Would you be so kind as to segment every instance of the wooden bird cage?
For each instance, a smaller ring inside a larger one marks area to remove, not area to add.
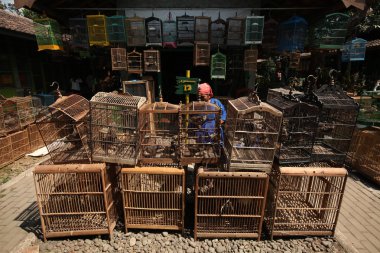
[[[150,82],[147,80],[136,80],[132,81],[123,81],[122,86],[123,84],[123,93],[127,93],[132,95],[135,96],[145,97],[148,103],[152,103],[155,101],[154,90],[154,82]]]
[[[40,133],[36,124],[31,124],[30,126],[29,124],[27,128],[28,132],[29,139],[30,145],[30,151],[34,151],[44,146],[45,146],[43,139]]]
[[[0,137],[0,144],[1,142],[0,149],[0,168],[2,168],[13,162],[14,160],[12,149],[12,145],[10,136],[3,136],[5,137]]]
[[[106,18],[107,24],[107,33],[109,42],[114,43],[126,43],[125,17],[124,16],[116,15],[115,16],[111,16]]]
[[[297,101],[289,96],[278,96],[266,101],[271,105],[283,113],[283,118],[276,156],[280,164],[298,163],[306,163],[311,161],[313,142],[317,132],[319,111],[318,107],[307,103]]]
[[[112,70],[127,70],[127,60],[126,49],[124,48],[111,48],[111,54]]]
[[[376,90],[372,91],[363,91],[358,102],[359,102],[360,108],[357,120],[360,124],[369,126],[373,125],[374,126],[380,126],[380,90]]]
[[[172,16],[170,12],[169,11],[168,20],[163,21],[163,47],[174,48],[178,47],[177,46],[177,42],[176,44],[177,38],[177,28],[176,21],[172,20]]]
[[[279,25],[277,21],[272,18],[269,18],[264,24],[263,38],[262,47],[264,49],[271,50],[275,50],[277,47],[277,37],[278,27]]]
[[[146,100],[144,97],[140,97],[116,94],[112,93],[99,92],[90,100],[90,124],[91,134],[90,139],[92,154],[92,160],[98,162],[104,162],[131,165],[136,165],[136,156],[138,136],[138,131],[137,127],[138,121],[138,109],[144,104]]]
[[[250,49],[246,49],[244,52],[244,71],[255,72],[257,71],[257,64],[258,52],[257,48],[252,48]]]
[[[161,71],[160,56],[160,51],[158,50],[151,49],[149,50],[145,50],[143,51],[144,57],[144,72],[159,72]]]
[[[65,164],[61,165],[37,165],[33,172],[36,194],[41,220],[41,225],[44,239],[58,237],[92,235],[107,234],[112,237],[113,230],[116,224],[116,219],[115,204],[113,196],[113,188],[111,185],[111,180],[105,164]]]
[[[142,61],[142,54],[136,51],[137,50],[132,50],[134,51],[127,53],[127,72],[129,73],[138,74],[142,74],[143,70]]]
[[[6,135],[5,120],[5,116],[2,105],[2,101],[0,99],[0,137]]]
[[[347,42],[343,45],[342,52],[342,62],[359,61],[363,61],[365,60],[365,56],[367,41],[363,39],[359,38],[356,38],[352,40]]]
[[[105,15],[88,15],[86,16],[87,20],[87,25],[88,29],[89,41],[90,46],[109,46],[109,39],[108,41],[106,22],[107,20]]]
[[[250,97],[241,97],[234,100],[230,100],[227,109],[225,151],[228,162],[228,167],[230,171],[249,170],[254,170],[268,172],[271,170],[281,126],[282,118],[282,113],[267,103],[256,101]]]
[[[139,112],[139,124],[138,124],[139,140],[138,162],[141,164],[179,164],[178,154],[179,155],[178,149],[179,147],[179,125],[178,120],[179,110],[179,106],[165,102],[157,102],[144,105]]]
[[[264,20],[264,16],[247,16],[245,22],[245,45],[260,44],[262,43],[263,38]]]
[[[306,38],[307,34],[308,24],[304,18],[298,16],[294,16],[288,20],[281,23],[278,28],[278,41],[277,50],[280,52],[284,52],[303,51]]]
[[[89,41],[87,24],[87,20],[84,18],[71,18],[70,17],[69,22],[70,33],[72,37],[72,39],[70,43],[73,48],[80,48],[87,49],[89,46]]]
[[[291,69],[298,70],[300,69],[301,53],[299,52],[291,52],[289,55],[289,68]]]
[[[182,165],[185,165],[193,163],[216,163],[219,161],[221,153],[221,135],[220,124],[221,110],[217,105],[206,102],[197,101],[182,105],[180,109],[179,116],[180,135],[179,140],[180,146],[179,150],[180,154],[180,161]]]
[[[26,97],[14,97],[8,98],[0,102],[2,105],[2,113],[0,112],[4,116],[0,116],[3,120],[3,123],[0,122],[3,126],[3,133],[8,133],[20,130],[27,126],[35,121],[35,116],[33,113],[33,108],[32,99],[31,95]],[[1,128],[0,131],[1,133]]]
[[[227,39],[226,44],[229,46],[239,46],[244,45],[244,36],[245,26],[244,28],[245,23],[245,19],[240,17],[233,17],[227,19]]]
[[[12,155],[13,159],[16,160],[22,157],[28,152],[30,151],[30,145],[28,133],[27,129],[25,129],[17,132],[15,132],[9,135],[11,141]]]
[[[134,168],[123,168],[121,173],[122,177],[121,188],[123,199],[125,226],[126,232],[130,229],[153,229],[176,230],[183,231],[184,227],[185,193],[185,173],[183,169],[167,167],[136,167]]]
[[[223,54],[219,52],[217,52],[211,56],[211,69],[210,71],[211,79],[225,79],[226,77],[226,55]]]
[[[199,16],[195,17],[195,42],[210,42],[210,38],[211,30],[210,32],[211,19],[212,18],[208,17],[201,15],[203,16]]]
[[[185,15],[176,17],[177,31],[177,45],[180,46],[193,46],[194,42],[194,37],[195,21],[194,16],[189,16],[185,14]]]
[[[269,178],[265,173],[251,172],[228,172],[206,171],[200,168],[196,176],[195,195],[195,214],[194,237],[195,240],[200,237],[213,238],[256,238],[260,240],[262,228]]]
[[[145,19],[143,18],[138,17],[134,17],[125,19],[126,25],[127,43],[128,47],[146,46],[146,38],[145,23]]]
[[[277,88],[269,89],[268,92],[266,101],[268,101],[277,97],[285,96],[289,95],[290,90],[292,90],[292,96],[294,96],[297,98],[298,98],[304,95],[304,93],[300,91],[294,90],[293,88],[287,87],[282,88],[281,86],[281,88]]]
[[[224,45],[224,44],[226,40],[226,23],[222,18],[221,20],[220,16],[219,14],[219,18],[211,22],[211,33],[210,40],[212,45]]]
[[[243,71],[244,65],[244,55],[243,48],[233,48],[228,51],[228,58],[227,56],[228,62],[227,61],[228,67],[228,69],[233,72],[236,71],[238,72]]]
[[[152,16],[146,19],[145,18],[146,32],[146,46],[162,46],[162,21],[158,18]]]
[[[195,45],[194,50],[194,54],[193,58],[194,62],[194,66],[209,66],[210,64],[210,43],[202,42],[196,42]]]
[[[347,171],[343,168],[319,167],[281,167],[275,169],[275,173],[271,177],[271,183],[269,188],[267,205],[266,224],[268,230],[271,238],[281,236],[334,236],[334,234],[341,205],[347,177]]]
[[[75,94],[59,98],[53,104],[41,111],[36,120],[37,126],[51,157],[51,161],[55,164],[76,163],[88,163],[90,158],[90,152],[88,144],[88,125],[89,103],[85,98]]]
[[[43,18],[41,19],[34,19],[34,26],[36,38],[38,46],[38,51],[45,50],[63,50],[63,45],[60,28],[58,22],[55,20],[48,18]]]

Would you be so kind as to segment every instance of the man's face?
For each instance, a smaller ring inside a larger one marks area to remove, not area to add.
[[[210,95],[208,94],[203,94],[199,93],[200,96],[202,100],[208,102],[210,99]]]

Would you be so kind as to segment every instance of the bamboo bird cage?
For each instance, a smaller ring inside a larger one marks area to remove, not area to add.
[[[225,43],[226,37],[226,21],[220,18],[220,12],[219,15],[218,19],[215,20],[211,22],[211,30],[210,41],[212,45],[222,45]]]
[[[264,20],[264,16],[247,16],[245,22],[245,45],[260,44],[262,43],[263,38]]]
[[[107,25],[106,27],[107,22],[106,18],[108,18],[104,15],[86,15],[88,31],[89,41],[90,46],[96,45],[97,46],[109,46],[109,42],[107,34]]]
[[[160,19],[153,16],[146,19],[145,18],[146,34],[146,46],[162,46],[162,22]]]
[[[175,22],[172,18],[171,12],[169,12],[168,19],[164,21],[163,21],[162,25],[163,35],[163,47],[172,48],[176,48],[177,46],[177,42],[176,44],[177,38],[177,30],[176,20]]]
[[[144,59],[144,71],[147,72],[160,72],[161,70],[161,66],[160,51],[158,50],[151,49],[149,50],[145,50],[143,51]]]
[[[32,124],[27,127],[29,138],[30,146],[30,150],[33,151],[38,149],[44,146],[45,145],[42,137],[40,133],[36,124]]]
[[[70,33],[72,37],[72,39],[70,43],[71,47],[76,48],[81,48],[85,49],[89,48],[89,38],[88,33],[87,20],[84,18],[70,18],[69,21],[69,25]]]
[[[130,47],[146,46],[146,38],[145,23],[145,19],[140,17],[134,16],[136,17],[127,18],[125,19],[126,25],[127,46]]]
[[[124,48],[111,48],[111,54],[112,70],[127,70],[127,62],[126,49]]]
[[[107,31],[108,41],[112,43],[126,43],[126,38],[125,21],[125,17],[120,15],[113,15],[115,16],[106,17],[106,27]]]
[[[258,52],[257,48],[249,48],[251,49],[246,49],[244,52],[244,71],[255,72],[257,71],[257,64]]]
[[[143,70],[142,58],[142,54],[134,49],[134,50],[128,53],[127,54],[127,71],[128,73],[137,74],[142,74]]]
[[[195,21],[194,16],[189,16],[185,14],[185,15],[176,17],[177,31],[177,45],[180,46],[192,46],[194,42],[194,37]]]
[[[229,46],[239,46],[244,45],[245,27],[244,28],[245,23],[245,19],[241,17],[233,17],[227,19],[227,37],[226,44]]]
[[[0,149],[0,168],[1,168],[13,162],[14,161],[12,149],[12,145],[10,136],[6,136],[4,137],[0,137],[0,144],[1,142]]]
[[[194,66],[209,66],[210,64],[210,43],[202,42],[196,42],[194,48],[193,62]]]
[[[210,32],[211,18],[206,16],[201,15],[203,16],[196,16],[195,19],[195,42],[210,42],[210,38],[211,30]]]
[[[0,102],[2,106],[2,116],[0,116],[0,122],[2,117],[3,119],[4,128],[3,132],[8,133],[14,132],[24,128],[35,121],[35,116],[33,112],[32,96],[28,96],[26,97],[14,97],[8,98]],[[1,110],[0,113],[1,115]]]

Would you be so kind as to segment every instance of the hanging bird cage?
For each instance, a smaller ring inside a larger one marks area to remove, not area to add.
[[[195,17],[195,42],[210,42],[210,29],[211,19],[212,18],[201,15],[203,16],[199,16]]]
[[[138,126],[139,138],[139,143],[138,160],[139,164],[174,164],[179,162],[178,156],[179,140],[179,125],[178,120],[179,106],[164,102],[157,102],[144,105],[139,111],[139,122]]]
[[[226,77],[226,55],[223,54],[219,52],[215,53],[217,54],[212,55],[211,60],[211,79],[225,79]]]
[[[308,23],[302,17],[294,16],[288,20],[283,22],[279,25],[278,32],[278,44],[277,48],[279,52],[284,52],[303,51],[305,41],[307,34]]]
[[[263,38],[262,47],[263,49],[274,50],[277,48],[277,37],[278,27],[279,25],[277,21],[272,18],[269,18],[264,24]]]
[[[127,62],[126,49],[124,48],[111,48],[111,56],[112,66],[112,70],[127,70]]]
[[[233,17],[227,19],[227,39],[226,44],[230,46],[240,46],[244,44],[245,19],[240,17]]]
[[[134,96],[138,96],[145,97],[148,103],[152,103],[155,101],[154,90],[154,82],[150,82],[147,80],[134,80],[132,81],[124,81],[122,82],[123,88],[123,93],[128,94],[130,94]]]
[[[264,21],[264,16],[248,16],[246,17],[245,30],[245,45],[257,44],[261,44],[262,42],[263,37]]]
[[[228,69],[231,71],[242,71],[244,67],[244,55],[243,48],[233,48],[228,51]]]
[[[126,18],[125,20],[126,24],[126,28],[127,42],[128,47],[141,46],[145,46],[146,44],[146,38],[145,23],[145,19],[136,16],[132,18]]]
[[[145,102],[147,98],[128,95],[122,95],[111,93],[99,92],[90,100],[90,110],[91,120],[90,124],[91,128],[91,137],[92,159],[93,161],[114,163],[132,165],[136,165],[136,156],[138,136],[138,131],[137,127],[138,121],[138,110]]]
[[[282,113],[270,105],[259,101],[257,97],[250,97],[241,97],[234,100],[230,100],[227,108],[226,131],[226,136],[225,151],[228,163],[228,167],[230,171],[249,170],[254,170],[266,172],[270,172],[272,165],[277,145],[278,138],[280,131],[282,119]]]
[[[180,145],[179,149],[180,155],[180,161],[182,165],[185,165],[193,163],[218,163],[221,153],[221,132],[220,124],[221,110],[217,105],[201,101],[197,101],[180,106],[179,117],[180,134],[179,141]]]
[[[123,16],[109,16],[111,17],[107,17],[107,33],[109,42],[114,43],[126,43],[125,21],[125,17]]]
[[[250,49],[246,49],[244,52],[244,71],[255,72],[257,71],[257,64],[258,52],[257,48],[252,48]]]
[[[89,42],[90,46],[109,46],[109,43],[107,33],[106,20],[106,16],[104,15],[87,15],[86,18],[87,18],[87,22],[89,38]]]
[[[160,52],[159,50],[155,50],[151,49],[149,50],[145,50],[143,51],[144,57],[144,71],[147,72],[159,72],[161,71],[160,56]]]
[[[37,117],[36,122],[37,126],[51,157],[51,161],[55,164],[76,163],[89,163],[90,151],[88,145],[88,125],[89,103],[86,99],[78,95],[74,94],[72,95],[62,97],[56,100],[53,104],[41,111]]]
[[[63,50],[63,45],[60,28],[58,22],[55,20],[47,18],[42,18],[44,19],[35,19],[34,22],[35,33],[38,46],[38,51],[45,50]]]
[[[209,66],[210,64],[210,43],[202,42],[197,42],[195,43],[193,59],[194,61],[194,66]]]
[[[226,35],[226,22],[222,19],[220,17],[220,12],[219,15],[218,19],[215,20],[211,22],[211,36],[210,40],[212,45],[222,45],[225,43]]]
[[[192,46],[194,42],[194,37],[195,21],[194,16],[189,16],[185,14],[185,15],[176,17],[177,31],[177,45],[180,46]]]
[[[359,38],[356,38],[352,40],[347,42],[343,45],[342,52],[342,62],[355,61],[363,61],[365,60],[365,56],[367,41],[363,39]]]
[[[0,112],[3,116],[0,115],[0,123],[3,127],[3,133],[5,134],[17,131],[22,129],[35,121],[35,116],[33,113],[33,108],[32,99],[31,95],[26,97],[14,97],[8,98],[0,102],[2,108],[2,112]],[[3,121],[1,124],[1,117]],[[0,127],[0,133],[2,130]]]
[[[170,12],[169,11],[169,16],[167,21],[166,19],[163,23],[163,47],[174,48],[178,47],[177,46],[177,42],[176,44],[177,38],[177,26],[175,21],[173,19],[172,21],[172,16]]]
[[[136,51],[137,50],[132,50],[134,51],[127,53],[127,72],[130,73],[138,74],[142,74],[143,70],[142,61],[142,54]]]
[[[72,48],[80,48],[87,49],[89,46],[89,41],[87,24],[87,20],[84,18],[70,18],[69,21],[70,33],[72,37],[71,44]]]
[[[313,39],[312,43],[314,47],[322,49],[341,49],[344,45],[347,32],[348,24],[350,20],[350,16],[346,14],[340,13],[333,13],[325,16],[324,19],[319,22],[313,31]]]
[[[147,32],[146,37],[146,46],[162,46],[162,21],[158,18],[152,16],[146,19],[145,18],[146,32]]]

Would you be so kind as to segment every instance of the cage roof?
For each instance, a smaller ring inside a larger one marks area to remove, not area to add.
[[[179,109],[179,105],[175,105],[167,102],[156,102],[152,103],[146,104],[141,107],[141,111],[147,112],[166,113],[178,113]]]
[[[302,102],[293,100],[282,96],[277,96],[279,97],[274,97],[267,101],[270,104],[279,110],[282,111],[284,116],[290,116],[295,115],[295,110],[302,111],[308,111],[310,116],[314,115],[317,116],[319,111],[317,106]]]
[[[267,103],[263,102],[261,102],[258,104],[252,101],[247,97],[241,97],[236,99],[228,101],[231,106],[237,111],[240,113],[238,114],[244,114],[256,111],[264,111],[268,112],[277,116],[282,116],[282,112],[281,112],[272,106]]]
[[[63,113],[71,118],[75,121],[79,121],[80,120],[88,114],[89,110],[89,101],[80,95],[73,94],[69,96],[64,96],[60,98],[57,99],[54,103],[49,106],[49,109],[54,109],[59,111]]]
[[[184,104],[180,107],[181,111],[217,111],[221,109],[216,105],[208,102],[202,101],[194,101],[187,104]]]
[[[146,101],[146,98],[144,97],[137,96],[125,95],[113,93],[101,92],[97,92],[92,98],[90,102],[93,103],[101,103],[114,105],[123,106],[127,106],[140,108]]]
[[[328,85],[326,84],[321,87],[317,90],[312,93],[315,97],[317,102],[318,102],[324,107],[330,108],[349,107],[353,107],[357,108],[358,104],[350,97],[346,94],[346,93],[340,86],[336,85]]]

